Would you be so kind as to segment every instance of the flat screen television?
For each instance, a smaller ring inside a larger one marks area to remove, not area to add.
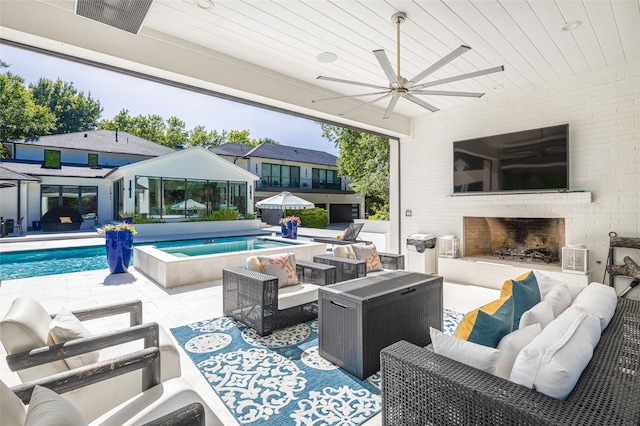
[[[569,124],[554,126],[453,142],[454,194],[486,192],[531,192],[560,191],[569,189],[568,151],[569,141]]]

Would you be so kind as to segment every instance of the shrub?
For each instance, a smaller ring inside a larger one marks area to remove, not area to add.
[[[138,224],[162,223],[166,222],[165,221],[161,219],[151,218],[147,216],[143,216],[140,214],[134,214],[132,220],[133,218],[133,223]]]
[[[212,213],[211,218],[212,216],[212,220],[216,221],[233,220],[237,220],[239,215],[239,214],[238,210],[226,209],[222,209]]]
[[[314,208],[299,210],[287,210],[285,213],[288,215],[294,215],[300,217],[301,222],[301,226],[312,228],[326,228],[329,222],[327,213],[326,209],[316,207]]]
[[[252,220],[256,219],[256,215],[252,213],[248,213],[244,215],[244,219],[247,220]]]

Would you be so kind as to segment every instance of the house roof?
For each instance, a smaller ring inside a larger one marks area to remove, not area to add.
[[[45,148],[72,149],[95,152],[114,153],[147,156],[158,156],[174,152],[173,149],[131,134],[126,132],[111,130],[96,130],[80,132],[42,136],[8,141],[2,143],[12,143],[20,145],[24,145],[37,146]]]
[[[103,178],[114,169],[111,168],[102,168],[96,169],[87,167],[71,166],[62,165],[60,169],[55,169],[43,168],[41,163],[14,162],[4,161],[0,164],[0,168],[3,168],[11,172],[29,176],[45,177],[46,176],[69,177],[92,178]]]
[[[10,169],[11,168],[4,167],[4,165],[0,165],[0,180],[7,180],[16,181],[20,180],[29,181],[39,181],[39,179]]]
[[[122,173],[133,170],[137,173],[144,174],[151,170],[149,167],[153,167],[155,171],[162,170],[164,171],[163,177],[183,177],[194,179],[218,179],[231,180],[237,179],[241,180],[254,181],[260,179],[256,175],[220,157],[214,153],[202,147],[198,146],[174,152],[165,156],[161,156],[142,161],[121,166],[114,170],[114,173]],[[177,173],[173,176],[172,173]]]
[[[331,154],[321,151],[297,147],[267,143],[263,143],[255,147],[248,145],[244,145],[228,143],[217,147],[210,148],[211,151],[217,154],[224,155],[240,156],[248,158],[252,157],[270,159],[291,161],[336,167],[337,162],[337,157]]]

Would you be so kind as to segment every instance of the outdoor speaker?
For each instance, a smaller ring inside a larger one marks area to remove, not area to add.
[[[588,250],[583,244],[569,244],[568,246],[562,248],[562,271],[564,272],[580,274],[588,274]]]

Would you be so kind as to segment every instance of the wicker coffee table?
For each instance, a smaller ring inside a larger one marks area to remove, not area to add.
[[[319,288],[318,294],[319,354],[362,380],[377,372],[380,367],[380,350],[400,340],[405,340],[420,346],[427,346],[430,342],[429,327],[441,329],[443,305],[442,296],[442,277],[406,271],[393,271],[387,273],[350,280]]]

